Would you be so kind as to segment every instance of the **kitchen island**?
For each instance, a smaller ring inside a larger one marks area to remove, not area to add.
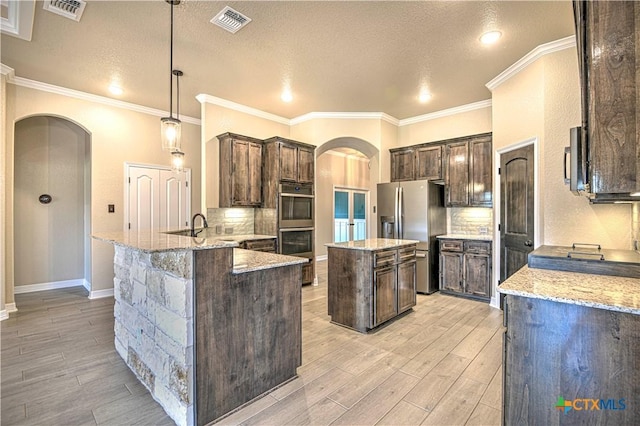
[[[115,346],[118,353],[174,421],[180,425],[200,425],[209,423],[296,376],[296,369],[301,363],[301,266],[307,259],[238,249],[238,243],[217,238],[196,238],[153,231],[136,232],[102,233],[93,237],[114,245]]]
[[[415,306],[416,302],[416,246],[419,241],[392,239],[368,239],[364,240],[326,244],[328,251],[328,313],[334,323],[365,333],[394,318]]]
[[[640,416],[640,279],[531,268],[526,265],[498,287],[498,291],[505,294],[505,325],[503,365],[503,424],[587,425],[594,424],[636,424]]]

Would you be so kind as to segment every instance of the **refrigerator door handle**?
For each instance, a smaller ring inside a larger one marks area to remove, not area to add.
[[[394,209],[394,214],[395,218],[394,223],[394,230],[393,234],[394,238],[398,238],[399,234],[400,227],[399,220],[399,187],[395,187]]]

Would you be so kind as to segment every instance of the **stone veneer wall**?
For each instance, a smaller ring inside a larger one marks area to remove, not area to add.
[[[180,426],[193,424],[193,354],[192,251],[177,251],[153,253],[144,253],[134,249],[116,246],[114,262],[115,332],[115,346],[118,353],[174,421]]]
[[[447,233],[452,234],[493,234],[493,210],[489,208],[447,208]],[[486,232],[482,232],[486,229]]]
[[[254,234],[254,208],[211,208],[207,210],[207,220],[209,227],[217,231],[221,234],[232,235],[239,235]]]

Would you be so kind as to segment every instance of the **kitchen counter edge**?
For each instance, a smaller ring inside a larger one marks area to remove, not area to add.
[[[640,279],[605,275],[601,275],[532,268],[524,266],[505,281],[497,287],[499,293],[553,301],[639,315],[640,315]]]
[[[326,243],[325,246],[329,248],[336,248],[356,250],[371,251],[400,248],[406,246],[415,245],[420,242],[416,240],[390,239],[385,239],[377,238],[375,239],[369,239],[336,243]]]

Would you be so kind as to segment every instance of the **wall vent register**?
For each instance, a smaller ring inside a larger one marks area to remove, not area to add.
[[[226,30],[231,33],[235,33],[243,27],[247,25],[251,20],[250,18],[235,10],[228,6],[227,6],[217,14],[210,22]]]
[[[51,12],[73,20],[79,22],[85,9],[86,3],[84,0],[46,0],[44,4],[43,8]]]

